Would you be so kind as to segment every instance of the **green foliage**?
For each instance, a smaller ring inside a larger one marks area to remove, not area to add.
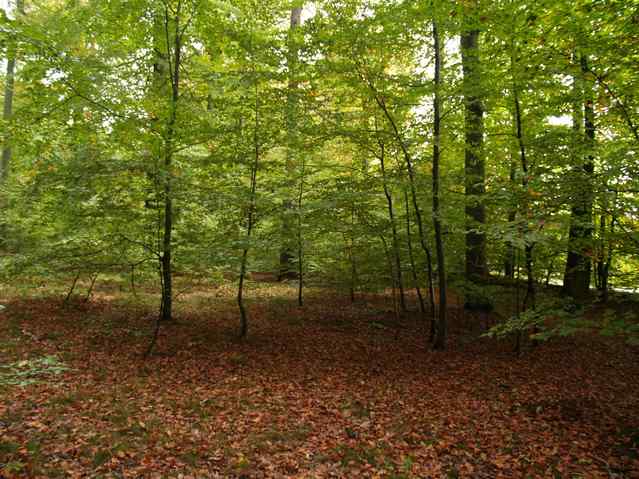
[[[634,311],[619,312],[609,308],[602,314],[577,307],[571,299],[561,299],[559,300],[547,300],[543,302],[536,308],[525,311],[516,316],[512,316],[505,321],[491,328],[484,336],[489,337],[502,338],[519,333],[528,333],[531,339],[545,341],[553,338],[569,336],[580,333],[596,333],[604,336],[621,338],[633,345],[639,344],[639,315]]]
[[[603,324],[600,327],[600,331],[602,335],[607,336],[622,337],[630,344],[635,345],[639,345],[639,314],[635,311],[628,311],[621,314],[613,310],[607,310],[604,316]]]
[[[507,320],[492,327],[484,336],[490,337],[503,338],[514,334],[535,332],[531,335],[531,339],[545,340],[558,336],[567,336],[587,328],[590,323],[582,319],[580,312],[570,299],[562,300],[549,299],[543,302],[535,308],[531,308],[507,319]]]
[[[469,15],[467,3],[341,0],[305,5],[303,25],[290,32],[290,9],[302,2],[226,0],[70,2],[52,1],[29,3],[26,14],[0,18],[0,55],[7,57],[13,45],[18,59],[14,116],[2,120],[2,143],[14,147],[9,176],[0,189],[0,280],[9,281],[32,276],[55,278],[100,273],[147,278],[156,275],[163,252],[163,205],[169,197],[173,203],[172,257],[175,273],[203,277],[237,273],[242,249],[249,248],[249,271],[276,270],[283,245],[300,247],[308,282],[373,292],[387,288],[398,274],[388,264],[388,251],[398,255],[405,288],[426,284],[424,245],[432,247],[431,215],[432,171],[432,19],[438,20],[446,46],[441,91],[443,106],[440,216],[446,244],[446,262],[453,276],[464,272],[465,235],[468,229],[486,234],[489,270],[500,273],[508,254],[516,269],[524,270],[523,249],[533,246],[532,271],[536,280],[561,281],[568,251],[578,250],[602,272],[606,264],[609,287],[635,287],[639,278],[638,241],[637,95],[636,9],[628,2],[479,2],[477,14]],[[480,29],[481,80],[470,89],[481,95],[484,108],[486,191],[480,198],[464,195],[464,79],[456,38],[470,27]],[[543,334],[561,335],[581,328],[585,323],[565,317],[562,307],[543,306],[504,323],[502,334],[539,327]],[[176,21],[182,21],[181,87],[176,99],[172,98],[171,43]],[[257,149],[261,159],[255,203],[255,230],[249,241],[245,236],[245,220],[251,204],[251,160]],[[585,97],[593,100],[597,131],[594,146],[585,141],[578,111]],[[483,224],[468,224],[464,208],[475,200],[484,202],[488,220]],[[572,213],[586,191],[592,191],[591,219],[576,223]],[[631,321],[616,319],[602,329],[630,338],[635,331]],[[459,291],[472,302],[495,303],[489,291],[469,290],[465,281]],[[404,194],[412,189],[426,226],[421,239],[413,205],[404,205]],[[522,127],[519,140],[513,120],[515,90],[519,93]],[[592,233],[579,240],[568,238],[569,226],[576,224]],[[593,159],[595,175],[590,177],[579,170],[587,156]],[[523,144],[530,165],[527,174],[517,162]],[[393,222],[389,216],[384,186],[393,202]],[[414,162],[415,178],[409,179],[406,157]],[[584,71],[576,51],[591,59]],[[163,163],[168,152],[174,160],[168,169]],[[546,319],[563,326],[545,327]]]

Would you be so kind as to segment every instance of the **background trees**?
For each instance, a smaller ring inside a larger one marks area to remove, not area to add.
[[[442,3],[344,0],[308,3],[194,0],[48,2],[17,4],[18,14],[2,15],[0,53],[5,60],[3,134],[2,263],[5,276],[31,272],[68,275],[110,273],[154,280],[162,293],[160,317],[171,319],[174,274],[201,275],[270,271],[299,278],[298,298],[301,306],[303,281],[341,287],[351,293],[393,287],[400,309],[431,309],[432,332],[445,330],[445,316],[435,322],[436,304],[445,315],[446,279],[479,279],[520,269],[528,284],[524,304],[533,309],[536,282],[563,282],[565,293],[584,301],[593,276],[604,297],[609,288],[637,285],[637,119],[636,10],[625,2],[466,2],[457,7]],[[418,299],[406,293],[417,287]]]

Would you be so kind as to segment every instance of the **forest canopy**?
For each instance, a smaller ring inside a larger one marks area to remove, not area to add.
[[[639,478],[639,0],[0,0],[0,349],[0,478],[444,478]]]
[[[272,271],[278,279],[299,282],[298,302],[302,306],[304,284],[331,286],[351,293],[392,288],[400,309],[406,310],[406,292],[415,288],[423,314],[430,315],[435,346],[445,347],[447,285],[459,290],[496,277],[525,282],[522,309],[536,309],[535,286],[558,284],[578,305],[596,289],[604,300],[611,289],[635,288],[638,281],[639,138],[637,4],[625,1],[442,1],[338,0],[313,2],[194,0],[45,0],[18,0],[5,7],[0,24],[0,55],[4,60],[1,199],[2,273],[4,281],[27,275],[78,277],[111,274],[154,281],[161,292],[160,319],[171,320],[174,276],[238,279],[243,336],[249,328],[241,291],[244,278],[252,272]]]

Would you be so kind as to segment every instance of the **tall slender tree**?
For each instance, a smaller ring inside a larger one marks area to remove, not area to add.
[[[522,195],[519,206],[520,208],[522,225],[521,234],[523,238],[525,254],[525,266],[527,278],[527,288],[524,303],[524,309],[535,307],[535,283],[533,265],[533,252],[534,244],[530,237],[530,229],[528,223],[528,219],[530,215],[530,202],[529,193],[530,167],[524,135],[524,130],[523,117],[520,93],[520,86],[518,76],[517,45],[514,38],[511,38],[511,53],[510,64],[512,79],[513,117],[514,134],[517,142],[521,172],[522,191]]]
[[[440,203],[440,177],[441,143],[441,79],[442,57],[441,40],[437,21],[435,18],[432,25],[435,63],[433,112],[433,164],[432,179],[433,187],[432,194],[433,198],[432,205],[433,220],[435,235],[438,275],[439,298],[437,326],[433,345],[435,349],[442,350],[446,348],[447,330],[447,290],[444,248],[442,233]]]
[[[298,91],[297,68],[299,60],[299,55],[297,41],[295,34],[301,23],[302,6],[296,6],[291,9],[288,39],[288,53],[287,57],[288,69],[288,81],[286,111],[287,144],[286,157],[286,170],[288,175],[297,170],[296,159],[297,155],[298,105]],[[295,243],[292,239],[299,235],[294,234],[295,226],[294,176],[286,180],[285,196],[282,214],[282,233],[278,279],[293,278],[297,275],[293,263],[295,256],[295,249],[300,251],[300,244],[295,248]],[[297,223],[300,224],[299,217]]]
[[[593,190],[592,178],[594,173],[594,164],[593,151],[596,132],[592,94],[588,93],[591,89],[583,79],[588,72],[588,57],[582,52],[579,56],[579,65],[580,73],[574,77],[575,109],[573,116],[573,128],[577,141],[575,149],[576,163],[573,170],[575,188],[573,194],[568,242],[569,248],[566,261],[563,286],[564,293],[578,300],[582,300],[587,297],[589,293],[592,265],[591,257],[593,225],[592,226]],[[583,131],[580,125],[583,120]]]
[[[250,187],[248,207],[246,218],[246,243],[243,249],[240,264],[240,272],[237,297],[237,301],[240,314],[240,338],[245,338],[248,333],[248,317],[243,299],[244,287],[244,281],[246,276],[249,247],[255,225],[257,182],[257,175],[259,166],[260,154],[260,140],[259,136],[260,120],[259,84],[256,73],[254,72],[255,81],[254,90],[255,95],[254,102],[253,154],[253,161],[251,166]]]
[[[379,148],[379,153],[380,167],[382,175],[382,181],[384,193],[386,199],[389,219],[392,235],[392,245],[396,283],[399,289],[400,307],[403,313],[407,310],[401,264],[401,259],[398,236],[392,192],[389,187],[386,166],[386,153],[384,140],[380,135],[377,115],[374,115],[375,130]]]
[[[484,115],[482,81],[479,42],[480,33],[479,26],[479,8],[477,0],[464,3],[463,29],[460,42],[463,72],[463,86],[465,121],[464,127],[465,143],[465,187],[466,203],[465,268],[468,279],[483,277],[488,274],[486,259],[486,238],[483,229],[485,225],[486,217],[484,202],[485,190],[485,162],[483,148],[484,136],[483,113]]]
[[[13,107],[17,50],[15,39],[14,37],[9,44],[7,49],[6,70],[4,94],[3,115],[3,121],[8,124],[13,114]],[[4,183],[8,177],[12,155],[11,139],[7,135],[3,144],[2,151],[2,157],[0,165],[0,182]],[[16,3],[14,14],[17,17],[24,14],[24,5],[23,0],[17,0]]]

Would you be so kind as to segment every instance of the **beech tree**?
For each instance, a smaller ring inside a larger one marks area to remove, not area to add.
[[[468,277],[486,277],[488,273],[486,258],[486,238],[483,230],[485,221],[485,207],[483,203],[485,191],[485,166],[483,154],[483,104],[482,94],[483,88],[482,81],[479,42],[480,32],[480,15],[478,2],[474,2],[465,8],[460,45],[463,68],[463,81],[465,116],[464,132],[465,138],[465,158],[464,165],[465,175],[466,215],[467,219],[465,271]]]

